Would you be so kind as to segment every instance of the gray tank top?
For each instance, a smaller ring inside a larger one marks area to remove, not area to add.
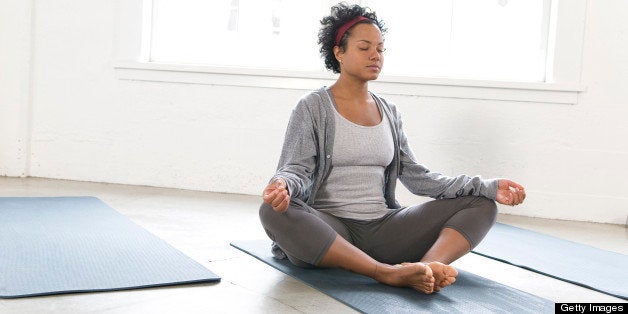
[[[318,210],[338,217],[362,220],[368,220],[380,218],[388,212],[384,196],[385,168],[391,163],[394,156],[394,145],[389,121],[384,117],[381,105],[377,103],[383,118],[379,124],[374,126],[364,126],[356,124],[348,120],[338,113],[330,95],[335,116],[335,132],[331,170],[330,174],[322,184],[312,207]]]

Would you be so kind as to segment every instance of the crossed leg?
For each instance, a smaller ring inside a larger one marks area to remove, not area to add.
[[[371,277],[379,282],[393,286],[409,287],[421,292],[428,294],[453,284],[458,273],[454,267],[448,264],[458,259],[470,251],[470,245],[466,238],[454,229],[444,227],[437,240],[420,262],[410,263],[406,262],[394,265],[379,262],[357,248],[340,236],[337,236],[318,266],[323,267],[338,267]]]
[[[393,286],[409,287],[421,292],[428,294],[433,292],[435,279],[431,268],[422,263],[408,263],[393,265],[379,262],[374,259],[356,247],[340,236],[338,235],[317,267],[338,267],[370,277],[382,283]]]
[[[478,243],[494,222],[495,208],[494,202],[484,199],[481,206],[477,206],[463,215],[451,215],[444,220],[435,222],[428,232],[436,235],[434,239],[420,245],[406,239],[408,232],[412,231],[405,225],[405,232],[399,232],[399,221],[411,226],[415,220],[433,220],[428,212],[441,212],[443,207],[450,207],[452,203],[466,201],[461,200],[428,204],[425,208],[434,207],[429,210],[406,211],[393,223],[387,227],[377,229],[388,230],[380,234],[374,233],[375,238],[387,240],[374,245],[383,249],[357,246],[347,240],[351,238],[347,228],[338,220],[309,209],[292,205],[285,214],[274,213],[271,208],[262,205],[260,209],[260,217],[269,237],[279,245],[293,263],[299,266],[330,267],[340,267],[372,278],[382,283],[394,286],[409,287],[424,293],[438,291],[454,282],[458,272],[449,264],[470,251],[473,245]],[[471,238],[476,241],[471,244],[468,232],[462,233],[451,227],[463,222],[468,223],[470,218],[476,216],[477,212],[483,213],[474,224],[482,225],[480,234]],[[398,247],[391,251],[387,249],[396,243],[409,244],[405,250]],[[408,213],[415,218],[406,217]],[[403,262],[408,260],[417,262]]]

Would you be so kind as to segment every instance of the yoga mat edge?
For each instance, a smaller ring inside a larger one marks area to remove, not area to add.
[[[474,249],[472,253],[559,280],[625,300],[628,300],[628,288],[625,284],[628,280],[628,273],[621,265],[628,265],[628,256],[618,253],[608,251],[541,233],[505,224],[496,223],[483,241]],[[526,252],[535,252],[528,254],[523,254]]]
[[[128,290],[166,286],[219,282],[220,277],[155,235],[149,232],[94,196],[66,197],[0,197],[0,247],[3,254],[0,260],[0,297],[5,299],[76,293]]]

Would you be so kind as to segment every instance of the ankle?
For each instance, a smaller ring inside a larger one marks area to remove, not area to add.
[[[378,262],[376,263],[375,264],[375,269],[372,278],[378,281],[379,282],[385,282],[387,278],[389,278],[391,273],[393,272],[393,266],[392,266],[388,264]]]

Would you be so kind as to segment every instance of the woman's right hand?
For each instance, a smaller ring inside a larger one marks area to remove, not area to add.
[[[276,212],[282,213],[287,211],[290,201],[290,197],[287,190],[287,185],[285,180],[281,178],[278,178],[269,183],[263,191],[263,197],[264,203],[271,205]]]

